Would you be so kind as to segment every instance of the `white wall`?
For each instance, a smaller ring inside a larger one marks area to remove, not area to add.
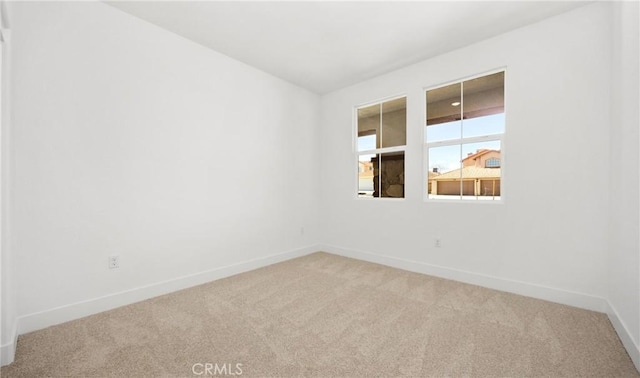
[[[10,211],[9,191],[10,153],[10,107],[9,85],[10,81],[10,53],[11,41],[7,15],[4,3],[0,3],[0,15],[3,41],[2,46],[0,88],[1,103],[0,116],[1,127],[0,132],[0,257],[0,363],[7,363],[13,360],[17,331],[16,295],[14,283],[15,279],[12,258],[9,227]]]
[[[331,251],[584,307],[604,311],[603,298],[607,292],[606,269],[608,243],[609,133],[610,11],[608,3],[587,6],[329,94],[322,98],[322,170],[324,242]],[[422,140],[424,88],[480,73],[506,66],[506,123],[503,191],[504,203],[423,203]],[[408,94],[408,140],[406,158],[406,200],[355,200],[355,155],[353,145],[353,106],[401,93]],[[443,248],[434,248],[434,237],[441,237]],[[462,232],[462,225],[474,224]]]
[[[12,185],[14,212],[11,225],[16,249],[14,257],[20,333],[119,304],[118,300],[92,307],[82,302],[173,279],[284,253],[301,253],[318,242],[317,220],[318,184],[317,163],[318,96],[98,2],[84,3],[12,3],[13,64]],[[120,255],[120,270],[107,270],[107,256]],[[75,303],[82,311],[60,314],[61,308]],[[124,293],[129,300],[141,299]]]
[[[621,2],[615,4],[613,10],[613,35],[611,114],[611,166],[610,170],[611,192],[609,261],[608,298],[613,315],[619,319],[619,324],[613,323],[640,371],[640,295],[639,184],[639,131],[640,119],[638,107],[640,100],[639,90],[640,86],[639,31],[640,8],[638,2]]]

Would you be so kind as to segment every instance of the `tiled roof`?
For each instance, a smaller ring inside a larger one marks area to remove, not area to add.
[[[469,166],[444,173],[431,179],[439,181],[444,180],[460,179],[461,173],[460,171],[462,170],[462,179],[485,178],[501,178],[501,168],[486,168],[473,166]]]
[[[461,160],[464,161],[469,159],[473,159],[490,152],[496,152],[500,153],[500,150],[483,149],[477,150],[476,153],[471,154]]]

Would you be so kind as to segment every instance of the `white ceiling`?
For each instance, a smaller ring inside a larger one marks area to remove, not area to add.
[[[422,60],[432,57],[581,6],[586,3],[573,1],[519,2],[490,2],[482,1],[460,2],[190,2],[145,1],[139,2],[117,1],[108,4],[259,69],[320,94],[333,91]]]

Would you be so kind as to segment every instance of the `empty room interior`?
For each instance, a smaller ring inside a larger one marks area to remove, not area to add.
[[[0,194],[0,349],[2,377],[190,377],[223,376],[288,377],[504,377],[545,376],[640,377],[640,80],[639,1],[453,2],[299,2],[59,1],[25,2],[0,0],[1,71]]]

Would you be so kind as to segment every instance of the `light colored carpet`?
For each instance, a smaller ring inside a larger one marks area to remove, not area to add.
[[[207,363],[237,374],[238,363],[243,376],[385,377],[398,376],[455,376],[493,377],[552,376],[635,377],[639,376],[606,316],[602,314],[323,253],[310,255],[24,335],[19,338],[16,362],[2,369],[2,378],[53,376],[76,377],[127,377],[150,376],[193,377],[193,364],[197,373],[203,373]]]

